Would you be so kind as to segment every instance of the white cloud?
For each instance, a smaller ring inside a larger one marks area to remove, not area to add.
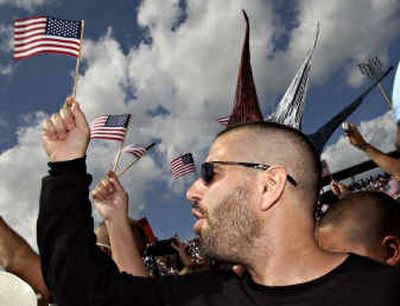
[[[340,68],[345,68],[370,55],[386,54],[387,46],[398,32],[400,17],[396,16],[399,4],[395,1],[350,1],[337,3],[319,0],[299,1],[299,26],[292,32],[287,50],[282,50],[269,57],[274,49],[272,44],[274,35],[281,33],[283,28],[274,12],[273,1],[258,0],[216,1],[187,0],[187,17],[175,30],[171,30],[181,15],[177,0],[142,1],[138,11],[138,23],[147,30],[146,42],[124,53],[112,34],[111,28],[105,36],[97,41],[86,39],[83,54],[86,69],[80,77],[77,97],[89,119],[104,113],[133,113],[133,124],[126,143],[144,144],[155,138],[160,139],[161,143],[153,154],[158,154],[157,164],[147,156],[122,179],[130,191],[134,215],[144,208],[146,192],[150,192],[154,182],[164,180],[171,188],[158,197],[167,198],[182,187],[172,183],[169,178],[168,164],[173,157],[186,152],[196,152],[197,160],[201,160],[214,135],[220,128],[214,119],[229,113],[233,99],[244,31],[244,23],[240,10],[244,7],[250,16],[252,64],[260,101],[266,100],[286,87],[313,40],[317,20],[321,21],[321,41],[316,53],[313,68],[313,79],[323,82]],[[39,124],[35,120],[27,127],[19,130],[17,146],[0,154],[0,213],[21,233],[33,243],[32,225],[37,215],[37,207],[40,178],[46,171],[45,158],[41,148]],[[90,146],[88,165],[96,180],[106,172],[112,161],[118,146],[96,142]],[[324,154],[333,169],[344,167],[362,156],[340,140],[336,146],[327,148]],[[381,148],[394,141],[381,137],[387,130],[385,124],[392,122],[389,114],[372,123],[362,125],[371,141]],[[352,84],[360,83],[356,75],[351,76],[351,69],[347,68]],[[21,192],[14,192],[16,186],[20,186]],[[28,155],[31,163],[25,162]]]
[[[398,36],[400,24],[400,3],[395,0],[367,0],[339,1],[308,0],[299,2],[299,17],[300,25],[292,34],[293,39],[290,44],[291,54],[300,56],[311,40],[312,32],[317,21],[321,21],[321,39],[315,57],[313,72],[314,80],[318,82],[325,82],[330,75],[345,67],[349,74],[348,79],[350,84],[355,85],[361,84],[354,77],[357,64],[369,57],[374,56],[385,57],[389,43]]]
[[[37,113],[35,117],[29,126],[21,128],[17,131],[18,137],[18,142],[16,146],[4,152],[0,156],[0,171],[1,175],[0,186],[1,199],[0,202],[0,213],[9,224],[20,234],[30,242],[34,244],[35,238],[35,224],[37,216],[38,208],[39,191],[42,174],[46,172],[46,159],[40,141],[40,130],[37,125],[44,117],[44,113]]]
[[[217,117],[228,114],[233,98],[244,31],[244,21],[241,15],[241,9],[245,8],[249,14],[252,23],[251,42],[253,66],[263,70],[267,63],[264,58],[274,31],[271,3],[264,1],[232,1],[228,2],[214,1],[188,1],[187,20],[175,31],[170,30],[178,15],[176,1],[163,1],[165,7],[159,5],[160,1],[147,1],[142,3],[138,18],[140,24],[149,28],[149,34],[153,40],[152,46],[143,44],[129,53],[129,81],[136,90],[137,103],[132,102],[132,106],[143,122],[142,133],[150,132],[164,140],[161,149],[167,156],[167,160],[190,149],[192,151],[200,151],[208,147],[212,137],[219,128],[215,121]],[[171,116],[160,116],[146,121],[146,111],[163,106]]]
[[[54,0],[0,0],[0,5],[7,5],[32,11],[33,10],[37,7],[53,3],[56,1]]]

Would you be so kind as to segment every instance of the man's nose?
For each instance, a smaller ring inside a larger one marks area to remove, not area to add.
[[[199,178],[190,186],[186,193],[186,198],[192,203],[200,201],[202,198],[206,187],[202,179],[200,178]]]

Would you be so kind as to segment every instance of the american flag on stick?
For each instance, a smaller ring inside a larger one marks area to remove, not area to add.
[[[170,164],[173,178],[176,179],[187,174],[196,172],[196,170],[194,162],[192,155],[192,153],[187,153],[183,155],[176,158],[172,160]]]
[[[223,116],[225,117],[221,117],[216,120],[221,124],[226,127],[228,124],[230,117],[231,116]]]
[[[128,145],[123,148],[122,147],[122,152],[130,153],[134,155],[137,158],[134,160],[119,173],[117,174],[119,177],[123,175],[125,173],[142,157],[146,154],[149,153],[147,152],[157,144],[155,143],[151,143],[151,144],[144,148],[145,147],[142,147],[134,145]]]
[[[115,140],[120,141],[124,141],[124,140],[131,115],[129,114],[124,114],[122,115],[103,115],[98,117],[91,122],[90,127],[90,138],[92,139]]]
[[[384,187],[383,191],[390,196],[395,199],[396,199],[399,197],[400,193],[400,183],[393,177],[389,179],[387,183]]]
[[[82,21],[76,21],[59,19],[54,17],[38,16],[21,19],[17,19],[14,23],[14,60],[20,60],[37,54],[46,53],[57,53],[79,58],[81,45]]]
[[[146,148],[140,146],[134,145],[126,145],[122,150],[122,152],[127,153],[133,154],[136,158],[140,158],[144,155],[145,155],[147,151]]]

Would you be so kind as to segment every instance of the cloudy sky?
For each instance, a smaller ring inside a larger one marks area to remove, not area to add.
[[[311,133],[360,94],[371,82],[363,77],[356,68],[357,64],[372,56],[379,56],[387,67],[398,63],[400,51],[400,3],[395,0],[357,0],[347,1],[301,0],[295,1],[273,0],[122,0],[116,1],[96,0],[0,0],[0,215],[31,243],[35,245],[35,230],[40,180],[47,172],[46,159],[41,147],[40,122],[59,108],[72,89],[72,79],[75,63],[73,58],[57,55],[40,55],[18,62],[12,62],[12,28],[14,19],[38,15],[45,15],[74,20],[84,19],[86,24],[82,63],[77,96],[89,120],[103,113],[131,113],[134,117],[126,143],[144,144],[157,140],[161,143],[150,155],[142,159],[122,180],[130,195],[130,214],[135,217],[147,216],[159,238],[165,238],[175,233],[184,238],[192,238],[190,205],[185,199],[184,192],[195,177],[188,177],[174,182],[170,176],[169,161],[181,153],[192,152],[198,164],[204,158],[213,136],[222,129],[214,119],[230,113],[233,99],[244,31],[244,23],[240,10],[245,9],[250,17],[252,65],[261,107],[265,115],[273,111],[312,44],[317,22],[321,25],[320,41],[314,56],[305,114],[304,132]],[[360,125],[369,141],[385,151],[392,150],[395,131],[391,113],[378,91],[374,91],[351,117],[351,121]],[[323,155],[333,170],[338,170],[361,161],[366,156],[349,147],[338,130],[333,136]],[[91,143],[88,159],[89,168],[96,184],[112,163],[119,144],[97,141]],[[391,92],[393,75],[384,81],[384,86]],[[129,162],[129,156],[125,156],[123,162]]]

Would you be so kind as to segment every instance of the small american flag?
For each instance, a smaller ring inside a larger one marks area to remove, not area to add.
[[[400,196],[400,183],[393,177],[389,179],[383,189],[384,192],[393,198],[396,199]]]
[[[170,164],[173,178],[176,179],[187,174],[196,172],[196,170],[194,162],[192,155],[192,153],[187,153],[183,155],[176,158],[172,160]]]
[[[147,150],[146,148],[140,146],[134,145],[126,145],[122,150],[122,152],[133,154],[135,157],[139,159],[140,158],[144,155],[146,154]]]
[[[45,53],[57,53],[75,57],[79,57],[81,44],[80,40],[81,38],[82,21],[73,21],[60,19],[52,17],[40,16],[14,20],[14,59],[19,60],[38,54]]]
[[[218,122],[224,126],[227,126],[229,121],[230,116],[223,116],[225,117],[221,117],[217,119]]]
[[[98,117],[91,122],[90,127],[90,139],[98,139],[111,140],[124,141],[125,136],[131,115],[129,114],[124,114],[122,115],[103,115]]]

